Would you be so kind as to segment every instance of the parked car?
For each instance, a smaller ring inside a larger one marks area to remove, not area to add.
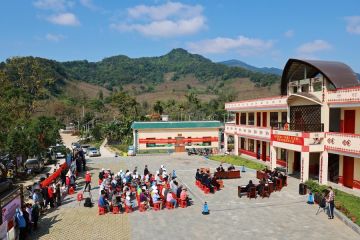
[[[76,142],[72,143],[71,146],[72,150],[76,149],[81,147],[80,143]]]
[[[87,153],[88,148],[90,148],[90,145],[86,144],[82,144],[81,147],[84,153]]]
[[[34,158],[30,159],[27,159],[24,165],[26,169],[32,171],[30,172],[40,173],[44,168],[44,160],[40,158]]]
[[[96,157],[101,156],[101,154],[99,150],[97,148],[93,147],[89,147],[87,150],[87,155],[90,157]]]
[[[134,146],[130,146],[128,147],[128,151],[127,155],[130,156],[135,156],[136,154],[136,152]]]

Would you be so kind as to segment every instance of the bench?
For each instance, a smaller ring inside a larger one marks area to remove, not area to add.
[[[237,171],[232,171],[216,172],[214,173],[214,177],[215,177],[219,179],[229,179],[240,178],[240,170],[235,170]]]

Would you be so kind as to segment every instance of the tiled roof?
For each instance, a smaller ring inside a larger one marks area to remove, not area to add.
[[[132,129],[172,129],[191,128],[221,128],[223,125],[218,121],[178,121],[176,122],[170,121],[168,122],[133,122],[131,126]]]

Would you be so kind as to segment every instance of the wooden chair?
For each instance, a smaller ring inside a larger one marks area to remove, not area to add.
[[[241,185],[243,186],[238,186],[238,195],[240,198],[244,195],[247,195],[247,192],[246,185]]]
[[[257,196],[256,191],[256,187],[251,187],[247,193],[247,197],[251,199],[252,198],[256,198]]]
[[[276,191],[280,191],[282,188],[282,179],[278,178],[276,180]]]
[[[268,184],[269,188],[269,193],[271,194],[274,190],[274,183],[273,182],[269,182]]]
[[[267,197],[269,198],[270,196],[270,192],[269,185],[265,185],[262,190],[261,194],[262,198]]]

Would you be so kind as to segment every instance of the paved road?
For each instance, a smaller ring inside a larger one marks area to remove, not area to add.
[[[169,171],[176,169],[180,182],[188,187],[195,204],[185,209],[163,210],[159,212],[149,211],[144,213],[136,212],[128,214],[98,216],[96,207],[91,209],[85,208],[77,203],[74,196],[70,196],[65,199],[66,204],[45,216],[41,221],[42,229],[38,232],[34,239],[171,239],[284,239],[351,240],[359,239],[358,235],[337,219],[328,220],[324,213],[314,215],[318,207],[305,204],[306,196],[298,196],[298,180],[289,178],[289,186],[265,199],[259,198],[251,200],[237,197],[237,186],[248,183],[249,179],[255,180],[255,172],[251,171],[242,174],[242,179],[225,180],[225,188],[214,194],[206,195],[194,185],[194,174],[197,167],[209,167],[213,170],[219,163],[196,156],[158,155],[156,156],[116,157],[103,157],[90,159],[88,166],[93,175],[93,186],[96,186],[98,170],[102,168],[109,168],[116,172],[122,169],[133,169],[136,165],[141,172],[144,165],[148,165],[150,171],[155,172],[163,163]],[[207,216],[201,215],[201,208],[204,201],[208,202],[211,214]],[[94,200],[98,195],[98,189],[94,187],[92,193]],[[83,184],[81,178],[79,184]]]

